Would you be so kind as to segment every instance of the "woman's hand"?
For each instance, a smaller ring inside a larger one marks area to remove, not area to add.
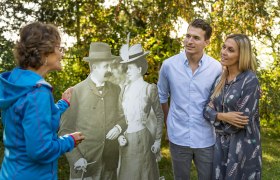
[[[151,151],[155,154],[159,152],[160,152],[161,139],[157,140],[156,140],[152,146],[151,149]]]
[[[75,147],[82,142],[85,138],[85,136],[80,132],[75,132],[70,134],[74,139],[75,143]]]
[[[218,113],[217,115],[217,119],[228,123],[235,126],[239,128],[244,128],[244,126],[248,124],[249,119],[248,116],[243,115],[243,112],[229,112],[225,113]]]
[[[73,87],[71,87],[69,88],[64,92],[63,91],[62,98],[63,99],[64,99],[68,101],[69,103],[72,95],[73,89]]]

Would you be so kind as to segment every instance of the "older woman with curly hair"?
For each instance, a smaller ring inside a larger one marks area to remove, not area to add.
[[[61,70],[61,60],[63,55],[60,49],[61,38],[57,29],[55,26],[38,22],[34,22],[23,27],[20,31],[20,38],[15,47],[14,53],[18,66],[11,71],[0,74],[0,107],[2,115],[2,121],[4,129],[3,138],[5,149],[0,175],[0,180],[12,179],[16,180],[29,179],[53,180],[57,178],[57,159],[63,154],[70,151],[85,138],[79,131],[74,133],[58,137],[57,133],[61,114],[70,106],[69,102],[71,95],[71,90],[69,89],[62,94],[62,99],[55,104],[52,92],[52,86],[43,79],[51,71]]]

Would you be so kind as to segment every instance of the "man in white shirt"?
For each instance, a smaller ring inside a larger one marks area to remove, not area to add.
[[[169,58],[163,62],[160,72],[158,84],[158,88],[160,100],[164,112],[164,116],[167,127],[174,175],[174,180],[186,180],[190,178],[190,166],[193,159],[198,172],[198,179],[205,180],[211,179],[213,157],[213,146],[215,142],[215,137],[212,125],[203,118],[203,109],[208,99],[214,82],[220,74],[222,69],[220,63],[211,57],[204,53],[204,48],[209,44],[212,31],[211,27],[208,23],[201,19],[196,19],[189,25],[184,42],[185,48],[183,52]],[[170,97],[170,110],[168,103]]]

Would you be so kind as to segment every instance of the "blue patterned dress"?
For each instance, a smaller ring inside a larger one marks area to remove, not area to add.
[[[245,71],[237,76],[231,83],[226,84],[220,95],[209,102],[204,111],[205,118],[211,122],[215,128],[216,136],[216,141],[214,153],[213,175],[213,179],[225,180],[240,180],[261,179],[261,171],[262,161],[260,135],[259,105],[260,91],[258,79],[253,71]],[[244,128],[238,128],[225,122],[216,120],[216,116],[218,112],[230,112],[233,111],[238,111],[249,117],[249,123]]]

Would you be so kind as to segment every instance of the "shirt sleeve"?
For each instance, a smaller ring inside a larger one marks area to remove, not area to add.
[[[163,63],[160,70],[158,84],[157,83],[158,91],[158,92],[160,103],[164,103],[168,102],[168,100],[170,92],[169,83],[167,78],[166,67],[165,63]]]
[[[22,124],[24,131],[24,138],[25,136],[27,155],[32,159],[40,163],[49,163],[54,161],[60,157],[63,154],[73,149],[74,147],[74,143],[73,138],[67,135],[58,137],[53,127],[54,121],[59,121],[60,116],[52,116],[52,107],[54,107],[53,101],[53,97],[51,93],[48,89],[42,87],[35,90],[27,96],[26,107],[25,112],[23,116]],[[53,117],[59,118],[54,120]]]

